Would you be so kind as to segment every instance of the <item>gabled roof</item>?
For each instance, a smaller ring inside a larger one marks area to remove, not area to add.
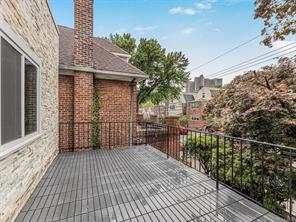
[[[194,96],[191,94],[183,94],[184,97],[186,102],[193,101],[195,100]]]
[[[128,56],[127,52],[114,45],[107,40],[101,38],[95,37],[94,40],[94,54],[93,52],[94,60],[94,69],[96,70],[110,72],[124,73],[142,75],[147,75],[139,69],[125,61],[119,57],[113,54],[114,53],[124,54]],[[74,29],[63,26],[58,26],[60,34],[59,43],[59,64],[63,66],[74,66]]]

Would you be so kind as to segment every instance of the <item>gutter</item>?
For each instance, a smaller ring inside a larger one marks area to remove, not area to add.
[[[104,70],[100,70],[89,67],[84,67],[68,65],[61,65],[60,63],[59,68],[61,70],[67,70],[83,72],[88,72],[96,74],[103,74],[112,76],[127,77],[132,78],[136,78],[140,80],[141,81],[147,78],[149,76],[145,74],[130,73],[113,71]]]
[[[135,77],[130,83],[129,85],[131,89],[130,102],[130,139],[129,137],[130,142],[130,146],[134,145],[133,144],[133,132],[134,124],[133,120],[134,114],[134,87],[135,87],[137,83],[136,84]]]

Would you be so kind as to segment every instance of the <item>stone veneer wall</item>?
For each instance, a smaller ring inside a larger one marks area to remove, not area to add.
[[[16,152],[0,160],[0,222],[13,221],[16,216],[37,185],[44,173],[58,153],[58,34],[48,6],[47,0],[0,0],[0,18],[7,22],[14,31],[26,42],[28,46],[41,60],[41,130],[42,136],[38,139],[23,147]]]

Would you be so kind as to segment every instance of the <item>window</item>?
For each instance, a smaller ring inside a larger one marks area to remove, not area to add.
[[[205,93],[203,91],[202,96],[202,98],[205,98]]]
[[[198,115],[192,115],[191,118],[192,121],[198,121],[199,119]]]
[[[25,91],[24,95],[25,103],[25,110],[24,108],[25,114],[25,135],[28,135],[32,133],[37,131],[37,67],[25,58]]]
[[[172,110],[175,110],[175,105],[170,105],[170,107],[168,107]]]
[[[193,102],[192,104],[191,102],[191,109],[195,109],[198,108],[198,103],[197,102]]]
[[[0,95],[1,112],[0,119],[1,123],[0,132],[0,153],[6,149],[11,149],[18,144],[26,142],[30,138],[39,132],[39,94],[40,96],[39,87],[39,65],[33,60],[31,56],[17,44],[18,40],[16,36],[10,37],[3,32],[0,25],[0,88],[1,86]],[[21,46],[24,42],[19,42]]]

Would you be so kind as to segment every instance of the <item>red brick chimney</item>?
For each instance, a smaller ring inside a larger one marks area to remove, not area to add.
[[[74,78],[74,149],[77,150],[83,149],[86,143],[91,148],[92,141],[92,137],[90,129],[92,128],[91,124],[93,111],[92,109],[93,105],[93,73],[87,72],[87,69],[84,71],[80,71],[75,73]],[[94,63],[93,60],[93,0],[74,0],[75,21],[74,40],[74,65],[81,68],[92,68]]]
[[[75,28],[74,35],[75,40],[74,41],[74,65],[93,67],[93,0],[74,0],[74,16],[75,16],[74,20],[75,24],[74,23]]]

